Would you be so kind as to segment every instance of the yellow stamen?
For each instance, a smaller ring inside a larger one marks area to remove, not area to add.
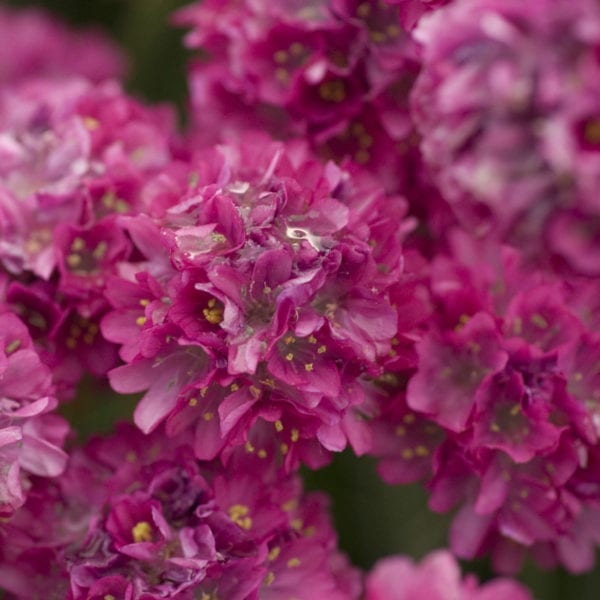
[[[232,521],[236,524],[243,529],[248,530],[252,527],[252,521],[251,517],[247,516],[249,512],[249,508],[246,506],[241,504],[237,504],[229,507],[229,515]]]
[[[146,542],[152,541],[152,528],[150,524],[145,521],[141,521],[136,524],[132,529],[131,533],[135,543]]]

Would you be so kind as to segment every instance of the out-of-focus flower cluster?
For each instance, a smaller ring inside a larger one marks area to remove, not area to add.
[[[457,510],[449,541],[455,555],[466,558],[489,554],[497,571],[516,571],[528,551],[542,564],[580,571],[591,568],[600,536],[598,471],[600,423],[600,317],[595,192],[598,127],[595,94],[600,18],[596,2],[397,1],[202,1],[181,10],[175,19],[191,28],[186,44],[202,52],[190,64],[190,129],[179,134],[171,107],[149,107],[125,94],[119,82],[124,62],[108,41],[70,33],[41,13],[0,10],[0,29],[16,40],[7,56],[0,52],[0,585],[19,598],[146,600],[157,598],[402,599],[520,600],[529,594],[509,579],[478,586],[474,578],[462,579],[453,557],[442,550],[416,565],[401,556],[384,560],[364,579],[339,551],[323,495],[303,493],[298,467],[318,468],[344,447],[378,458],[380,475],[390,484],[425,481],[433,511]],[[141,393],[130,424],[78,448],[68,423],[55,412],[72,400],[84,375],[108,381],[117,393]]]

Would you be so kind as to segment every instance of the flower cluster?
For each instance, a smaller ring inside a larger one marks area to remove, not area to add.
[[[463,223],[473,231],[513,243],[539,262],[547,262],[584,275],[597,276],[598,208],[595,198],[600,170],[598,155],[600,128],[597,86],[600,76],[597,48],[600,37],[600,8],[594,0],[573,2],[568,0],[531,2],[484,0],[458,0],[420,21],[414,36],[422,45],[423,66],[412,94],[413,115],[422,138],[421,147],[425,159],[432,168],[443,195]]]
[[[32,490],[27,504],[0,534],[3,559],[2,585],[21,598],[66,598],[74,600],[182,598],[275,599],[291,597],[320,600],[357,598],[361,588],[358,574],[336,550],[336,538],[326,515],[327,499],[320,493],[303,494],[298,475],[281,475],[275,462],[242,452],[234,456],[227,470],[216,462],[197,462],[184,435],[175,444],[159,434],[146,436],[131,426],[122,426],[109,438],[92,440],[86,448],[73,454],[65,475],[51,482],[40,480]]]
[[[42,340],[41,351],[50,366],[61,397],[68,397],[83,370],[100,376],[117,363],[116,347],[98,335],[99,322],[107,307],[103,294],[108,277],[116,272],[116,263],[132,252],[132,244],[115,224],[118,215],[142,210],[142,190],[148,180],[171,162],[172,114],[171,109],[148,109],[125,95],[115,82],[97,84],[75,77],[64,80],[33,78],[0,90],[0,261],[9,276],[4,301],[28,324],[32,337]]]
[[[498,579],[479,587],[474,577],[468,576],[461,581],[459,567],[451,553],[444,551],[437,551],[424,558],[420,564],[416,565],[408,558],[400,556],[394,556],[381,560],[375,565],[366,582],[366,600],[412,600],[416,598],[426,598],[430,600],[509,600],[530,600],[530,595],[523,587],[510,580]]]
[[[471,557],[490,550],[498,570],[511,571],[518,568],[526,547],[545,565],[559,561],[575,572],[593,566],[593,549],[598,540],[597,516],[598,490],[589,486],[596,471],[595,461],[599,433],[597,360],[599,348],[595,325],[597,283],[584,280],[567,282],[548,273],[531,271],[525,259],[513,249],[478,243],[463,235],[456,237],[453,256],[439,256],[430,267],[429,298],[433,311],[426,320],[426,331],[417,344],[416,372],[408,378],[402,371],[390,369],[374,383],[374,396],[379,407],[374,420],[373,453],[381,459],[379,471],[390,484],[428,479],[431,509],[445,511],[462,502],[451,535],[452,548],[459,556]]]
[[[299,468],[318,468],[343,449],[376,457],[380,475],[389,484],[425,481],[433,511],[457,510],[450,533],[451,550],[462,559],[490,555],[496,572],[515,572],[528,552],[548,568],[558,563],[575,572],[591,569],[600,539],[600,344],[597,176],[600,8],[596,0],[503,0],[281,0],[203,0],[178,11],[176,21],[191,28],[185,43],[201,53],[190,66],[190,128],[179,134],[172,107],[149,107],[123,92],[123,58],[100,34],[73,34],[40,12],[0,9],[0,37],[12,41],[0,50],[0,585],[18,599],[117,600],[191,599],[431,600],[527,600],[528,592],[508,579],[479,585],[473,576],[462,579],[454,557],[446,550],[430,554],[419,566],[400,556],[382,560],[364,577],[338,549],[324,494],[303,492]],[[130,424],[80,445],[59,411],[72,399],[85,375],[107,381],[117,394],[140,394]]]
[[[374,0],[337,0],[306,3],[292,1],[278,2],[239,2],[214,0],[195,3],[179,12],[178,21],[193,28],[187,37],[187,46],[201,49],[211,60],[200,58],[192,66],[190,77],[192,108],[199,142],[220,140],[245,128],[266,128],[277,138],[304,137],[326,158],[349,159],[383,178],[387,189],[404,191],[413,185],[416,152],[413,126],[408,114],[408,94],[418,71],[414,42],[401,26],[398,7]]]
[[[234,143],[199,153],[191,159],[189,182],[181,190],[173,179],[170,194],[148,190],[148,214],[120,217],[116,221],[134,242],[136,261],[118,263],[122,278],[111,277],[106,295],[114,308],[100,322],[104,338],[121,344],[121,356],[127,364],[109,372],[111,384],[119,392],[147,391],[135,411],[135,422],[145,433],[153,430],[164,420],[171,436],[193,425],[197,458],[210,459],[241,443],[253,448],[248,432],[257,420],[270,422],[288,466],[296,465],[298,458],[316,467],[328,458],[322,449],[342,450],[348,438],[360,453],[362,425],[350,411],[364,400],[358,379],[381,372],[379,361],[391,351],[398,318],[388,292],[402,270],[401,237],[411,222],[402,227],[405,204],[400,198],[388,197],[369,180],[356,178],[332,164],[321,165],[302,146],[277,144],[256,133]]]
[[[120,78],[124,75],[126,60],[120,51],[99,31],[92,30],[73,32],[61,22],[37,8],[14,10],[3,4],[0,8],[0,38],[3,42],[0,52],[0,88],[29,78],[42,76],[58,80],[77,75],[83,76],[94,82],[99,82],[112,78]]]
[[[56,415],[48,414],[57,404],[52,386],[50,369],[44,365],[34,347],[28,330],[18,317],[10,312],[0,313],[0,517],[8,518],[23,504],[30,485],[30,476],[51,477],[59,475],[66,465],[67,455],[60,449],[69,430],[67,423]]]

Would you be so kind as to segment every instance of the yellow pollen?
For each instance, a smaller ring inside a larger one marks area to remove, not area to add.
[[[514,416],[518,415],[521,409],[520,405],[518,404],[511,408],[510,413],[513,417]]]
[[[362,18],[366,17],[370,14],[371,10],[371,6],[366,2],[364,2],[359,5],[357,9],[357,15]]]
[[[279,50],[274,53],[273,58],[276,63],[281,64],[285,63],[287,61],[288,57],[288,53],[284,50]]]
[[[205,397],[208,390],[208,387],[204,387],[200,389],[200,394],[203,399]]]
[[[288,345],[295,342],[296,341],[294,336],[290,335],[284,338],[284,342],[287,346]]]
[[[83,122],[85,126],[88,130],[93,131],[97,129],[98,128],[100,124],[98,120],[92,117],[88,116],[87,116],[83,118]],[[107,599],[105,596],[105,600],[109,600],[113,600],[111,596],[109,599]]]
[[[281,506],[282,510],[289,512],[294,510],[298,508],[298,500],[294,499],[290,499],[283,504]]]
[[[428,450],[425,446],[420,445],[415,448],[415,454],[419,457],[425,457],[429,455],[429,451]]]
[[[274,426],[277,432],[281,432],[284,428],[282,422],[279,420],[278,420],[274,422]]]
[[[221,323],[223,319],[223,308],[217,306],[217,302],[215,298],[210,298],[207,303],[207,308],[203,309],[203,314],[206,320],[210,323],[215,325]]]
[[[295,56],[299,56],[301,53],[302,55],[303,47],[299,42],[295,42],[291,44],[289,49],[291,54]]]
[[[193,407],[194,405],[195,407],[198,403],[198,399],[195,397],[193,397],[189,399],[188,404]]]
[[[106,253],[108,246],[106,242],[105,241],[101,241],[96,247],[92,253],[93,257],[98,260],[102,259]]]
[[[267,457],[267,453],[264,449],[260,449],[257,453],[257,454],[259,457],[259,458],[263,459]]]
[[[317,353],[320,354],[321,354],[325,353],[327,349],[325,345],[321,345],[317,350]]]
[[[344,100],[346,96],[344,84],[341,80],[329,80],[331,81],[326,81],[320,84],[319,89],[319,94],[322,99],[338,103]]]
[[[316,532],[316,527],[311,525],[312,526],[310,526],[306,528],[302,531],[302,535],[309,537],[313,536]]]
[[[295,568],[299,566],[300,566],[301,562],[299,558],[295,557],[290,559],[287,562],[287,566],[290,568]]]
[[[17,350],[21,344],[21,340],[16,339],[6,345],[5,351],[7,355],[11,354]]]
[[[73,338],[69,337],[71,338],[67,338],[66,342],[66,346],[70,349],[74,349],[77,345],[77,341]]]
[[[396,37],[400,32],[400,30],[398,26],[394,24],[392,24],[387,27],[387,32],[390,37]]]
[[[310,335],[308,339],[309,343],[314,344],[318,343],[317,342],[317,338],[313,335]]]
[[[271,570],[266,576],[264,580],[265,584],[267,587],[271,585],[275,579],[275,575]]]
[[[573,379],[578,382],[582,380],[583,379],[583,375],[581,372],[577,372],[573,375]]]
[[[283,68],[280,68],[276,69],[275,74],[277,79],[280,83],[284,84],[288,83],[289,79],[289,75],[287,71]]]
[[[152,527],[148,522],[144,521],[140,521],[133,527],[131,532],[133,539],[135,543],[146,542],[152,541]]]
[[[257,387],[253,385],[251,385],[249,389],[249,390],[254,398],[257,399],[260,397],[261,393],[260,389]]]
[[[81,256],[77,254],[73,253],[74,254],[69,254],[66,259],[68,266],[74,268],[80,265],[82,261]]]
[[[406,433],[406,429],[402,425],[398,425],[395,430],[395,432],[396,436],[401,437],[405,435]]]
[[[249,512],[249,508],[247,506],[239,504],[235,504],[229,508],[229,515],[232,521],[236,524],[243,529],[248,530],[252,527],[252,521],[251,517],[247,516]]]
[[[147,319],[145,316],[141,316],[136,319],[136,324],[141,327],[142,326],[146,323]]]
[[[235,383],[233,383],[234,384],[231,384],[230,389],[233,393],[234,392],[238,390],[239,390],[239,385]]]
[[[301,530],[304,524],[302,519],[298,518],[292,520],[290,524],[291,524],[292,529],[299,531]]]
[[[299,438],[299,430],[295,428],[294,427],[291,431],[291,441],[293,442],[297,442]]]
[[[584,133],[586,140],[592,144],[600,144],[600,120],[596,119],[592,119],[586,123]]]
[[[406,414],[403,418],[403,422],[406,424],[411,424],[415,422],[416,418],[414,414]]]
[[[75,251],[73,252],[78,252],[85,248],[85,244],[84,240],[80,237],[76,237],[73,241],[71,245],[71,250]]]
[[[285,443],[283,443],[280,445],[280,449],[283,455],[286,455],[289,451],[289,446]]]
[[[490,426],[490,430],[495,433],[500,432],[501,429],[500,428],[498,424],[494,422]]]
[[[313,363],[306,363],[304,366],[305,370],[308,372],[309,372],[313,371],[314,365]]]
[[[252,453],[256,450],[250,441],[247,441],[245,444],[245,448],[248,453]]]
[[[268,557],[270,561],[272,561],[276,559],[279,555],[281,551],[280,547],[276,546],[269,551]]]
[[[213,419],[215,413],[208,411],[202,414],[203,418],[207,422]]]
[[[548,323],[546,319],[541,315],[536,313],[532,315],[530,319],[532,323],[536,326],[541,329],[545,329],[548,327]]]
[[[370,38],[373,42],[378,43],[384,42],[386,40],[386,36],[383,32],[377,31],[372,31],[370,34]]]
[[[139,304],[143,307],[145,307],[149,305],[150,304],[150,300],[148,299],[141,299],[139,302]]]
[[[113,595],[109,594],[108,594],[104,596],[103,600],[115,600],[115,597]]]
[[[98,333],[99,329],[97,324],[95,323],[90,323],[88,327],[88,333],[91,333],[89,334],[94,335]]]
[[[292,353],[288,353],[285,358],[286,358],[287,361],[292,361],[294,356]]]
[[[408,448],[405,448],[401,453],[402,458],[406,460],[409,460],[413,458],[414,457],[414,453],[412,449]]]

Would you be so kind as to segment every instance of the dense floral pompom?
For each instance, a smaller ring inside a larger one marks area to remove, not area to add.
[[[422,45],[423,67],[412,93],[413,114],[422,138],[421,147],[443,194],[463,223],[472,231],[513,243],[538,262],[547,262],[581,274],[595,276],[600,273],[598,260],[598,205],[596,198],[600,169],[598,156],[600,123],[597,88],[600,76],[597,48],[600,40],[600,8],[595,1],[546,0],[526,3],[515,0],[457,0],[422,19],[414,35]]]
[[[132,249],[131,241],[116,224],[117,215],[134,214],[144,210],[143,190],[150,180],[169,168],[173,160],[172,142],[175,137],[173,112],[166,108],[148,108],[124,94],[117,83],[107,82],[95,85],[78,77],[58,81],[54,79],[31,79],[0,90],[0,264],[11,275],[4,300],[28,324],[32,336],[40,339],[45,362],[52,367],[58,395],[67,397],[84,370],[100,376],[117,363],[116,346],[99,335],[99,322],[108,306],[103,294],[109,278],[117,273],[117,263],[130,256]]]
[[[248,128],[265,128],[276,138],[303,137],[323,156],[339,161],[347,159],[380,176],[387,189],[404,192],[414,186],[418,161],[413,127],[408,115],[408,95],[418,71],[414,42],[401,26],[398,8],[377,1],[335,0],[304,5],[296,2],[221,2],[214,1],[194,3],[179,12],[178,21],[193,28],[187,39],[188,47],[203,49],[204,57],[194,62],[190,71],[192,113],[199,142],[213,142]]]
[[[106,79],[120,79],[124,73],[125,59],[117,47],[100,31],[90,30],[75,32],[71,31],[62,23],[38,8],[32,8],[15,10],[5,6],[0,6],[0,37],[3,41],[0,51],[0,88],[29,78],[41,76],[60,80],[77,74],[95,82],[100,82]]]
[[[214,462],[197,462],[183,435],[175,444],[158,434],[145,435],[130,426],[121,426],[111,438],[92,440],[85,449],[74,453],[67,471],[57,482],[40,481],[32,490],[28,502],[15,517],[0,526],[0,571],[3,586],[21,599],[48,598],[138,600],[213,597],[241,600],[255,598],[278,600],[291,597],[308,600],[351,600],[360,594],[360,578],[336,549],[336,538],[328,519],[326,499],[320,493],[304,494],[298,476],[284,475],[273,459],[236,452],[227,469]]]
[[[593,365],[597,365],[598,343],[590,317],[597,312],[590,298],[597,286],[587,280],[564,281],[542,271],[534,272],[518,252],[491,244],[481,244],[462,234],[455,239],[453,257],[440,256],[431,264],[429,286],[432,311],[418,322],[415,371],[390,368],[374,382],[373,453],[381,459],[379,471],[389,483],[405,483],[421,479],[428,480],[431,508],[442,512],[462,503],[451,533],[452,548],[459,556],[470,558],[491,551],[497,569],[507,571],[518,568],[526,547],[544,564],[560,561],[574,572],[589,569],[593,563],[592,547],[598,542],[597,516],[598,490],[585,484],[594,478],[598,436],[598,382]]]
[[[267,421],[278,438],[287,464],[293,465],[299,457],[315,466],[327,459],[322,449],[341,450],[349,439],[359,452],[364,452],[359,418],[353,411],[363,400],[359,377],[381,372],[380,361],[391,352],[399,318],[391,297],[391,287],[402,271],[401,240],[412,223],[404,218],[405,204],[401,198],[387,196],[371,180],[314,160],[303,145],[277,143],[255,133],[236,143],[197,154],[190,163],[190,184],[163,178],[164,186],[147,192],[149,215],[123,216],[115,221],[133,242],[135,261],[119,263],[120,278],[112,278],[105,294],[115,309],[104,317],[101,328],[106,339],[121,344],[121,356],[128,364],[109,372],[113,389],[127,393],[148,390],[135,411],[135,423],[147,433],[164,421],[171,436],[193,425],[196,430],[195,448],[198,458],[210,459],[229,447],[249,442],[248,431],[257,420]]]

